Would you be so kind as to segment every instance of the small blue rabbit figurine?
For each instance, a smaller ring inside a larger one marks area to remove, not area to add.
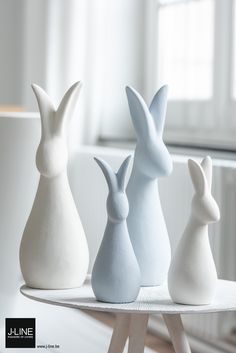
[[[92,287],[97,300],[105,302],[116,303],[126,303],[135,301],[138,295],[141,282],[141,276],[139,266],[133,250],[129,235],[126,221],[129,211],[129,206],[127,197],[125,193],[125,177],[131,156],[129,156],[122,163],[117,173],[114,173],[110,166],[102,159],[94,158],[102,170],[107,182],[109,190],[107,201],[107,207],[108,219],[104,235],[92,272]]]

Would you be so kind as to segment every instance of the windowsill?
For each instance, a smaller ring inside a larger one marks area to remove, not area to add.
[[[222,146],[213,141],[202,139],[202,141],[188,141],[184,139],[178,141],[177,139],[175,140],[165,138],[166,145],[171,154],[176,155],[189,156],[189,155],[193,156],[200,157],[207,155],[207,154],[216,159],[225,160],[236,161],[236,148],[229,144],[222,144]],[[103,147],[107,147],[125,150],[134,150],[136,142],[135,139],[123,139],[125,140],[117,139],[99,139],[96,145]]]
[[[166,144],[174,146],[180,146],[197,149],[206,149],[215,151],[226,152],[236,152],[236,146],[235,131],[233,128],[231,132],[222,130],[218,131],[211,130],[207,131],[200,131],[197,129],[196,131],[192,130],[188,131],[188,130],[183,131],[177,130],[170,130],[170,129],[165,132],[164,139]]]

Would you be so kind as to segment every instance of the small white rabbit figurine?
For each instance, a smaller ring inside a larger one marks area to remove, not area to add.
[[[171,258],[171,249],[168,234],[160,200],[158,187],[157,178],[166,176],[170,174],[172,170],[172,159],[163,141],[163,133],[167,102],[167,86],[162,86],[154,97],[149,108],[139,93],[127,86],[126,90],[132,120],[137,136],[137,144],[135,150],[133,166],[130,179],[127,187],[127,192],[130,208],[130,212],[127,220],[128,228],[132,244],[140,267],[142,280],[142,286],[149,286],[160,285],[167,280],[167,276]]]
[[[127,197],[125,193],[125,177],[128,166],[130,160],[130,156],[124,160],[117,173],[114,173],[110,166],[103,160],[95,158],[96,161],[101,168],[108,184],[109,192],[107,200],[107,207],[108,219],[103,239],[100,248],[98,252],[92,272],[92,287],[97,300],[105,302],[118,303],[125,303],[134,301],[137,297],[141,282],[140,270],[132,246],[129,236],[126,220],[129,210],[129,206]]]
[[[67,143],[67,132],[70,118],[77,102],[81,84],[76,82],[65,94],[57,110],[56,111],[48,96],[40,87],[34,84],[32,86],[38,102],[41,119],[41,139],[36,156],[36,165],[41,175],[33,206],[22,237],[20,248],[20,260],[21,270],[25,281],[28,286],[41,289],[62,289],[82,286],[86,276],[89,260],[88,246],[82,225],[73,199],[68,180],[67,173],[68,152]]]
[[[193,305],[202,305],[209,304],[214,299],[217,277],[216,268],[212,254],[208,236],[208,224],[216,222],[220,219],[220,212],[217,203],[211,194],[212,174],[212,160],[207,155],[200,164],[193,160],[189,159],[188,164],[190,174],[196,194],[194,196],[192,202],[190,218],[183,235],[178,245],[170,266],[168,277],[168,285],[170,294],[173,301],[177,303]]]

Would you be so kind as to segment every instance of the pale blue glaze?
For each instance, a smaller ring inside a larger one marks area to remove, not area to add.
[[[130,159],[130,156],[125,159],[117,173],[114,173],[110,166],[103,160],[95,158],[96,161],[101,168],[108,184],[109,192],[107,200],[107,207],[108,219],[103,239],[100,248],[98,252],[92,272],[92,287],[97,300],[105,302],[116,303],[125,303],[134,301],[137,297],[141,282],[141,278],[140,271],[129,236],[126,220],[129,212],[129,206],[127,197],[125,193],[125,177]]]
[[[172,159],[163,141],[162,137],[166,112],[167,98],[167,86],[163,86],[155,95],[149,109],[142,97],[133,88],[127,87],[126,89],[129,106],[133,124],[137,135],[137,143],[134,156],[134,161],[130,179],[127,188],[127,194],[130,207],[130,211],[127,220],[130,237],[141,271],[141,282],[142,286],[149,286],[160,285],[166,280],[171,259],[171,252],[168,234],[159,197],[157,178],[169,175],[172,170]]]

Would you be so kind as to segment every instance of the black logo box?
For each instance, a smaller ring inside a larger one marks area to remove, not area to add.
[[[5,347],[8,348],[35,348],[35,328],[36,324],[35,322],[35,318],[6,318],[5,321]]]

